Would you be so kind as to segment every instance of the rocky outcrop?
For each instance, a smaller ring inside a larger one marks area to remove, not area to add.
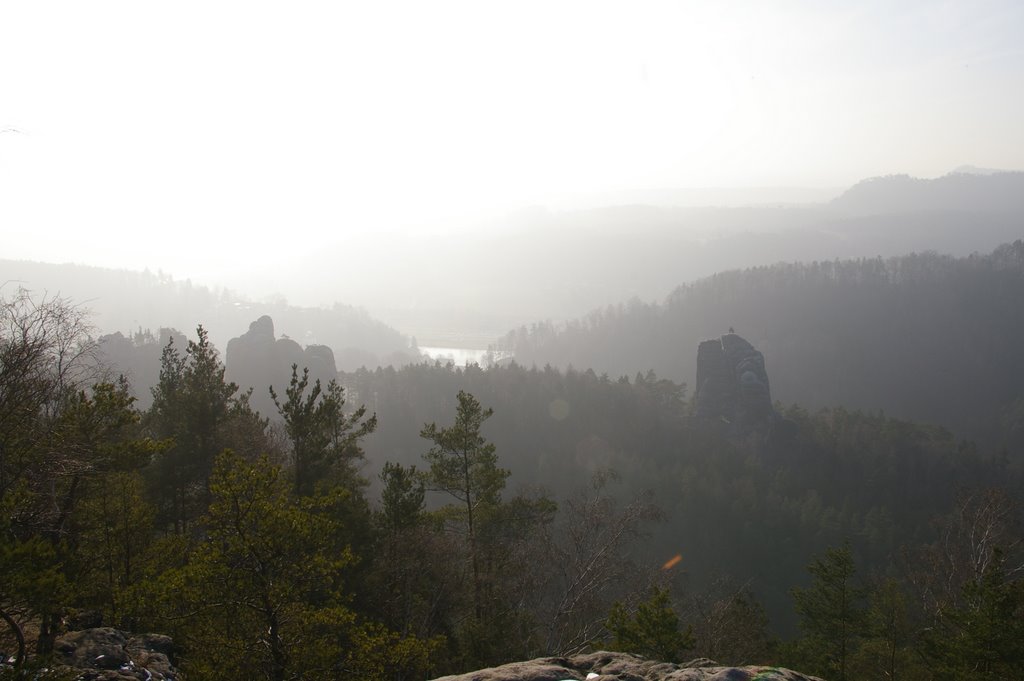
[[[265,314],[250,324],[248,332],[228,341],[225,358],[226,378],[244,388],[253,387],[252,404],[263,414],[275,414],[276,410],[268,393],[268,386],[274,385],[275,390],[282,399],[290,380],[292,364],[297,365],[300,376],[303,368],[309,368],[311,385],[318,378],[324,386],[338,375],[334,355],[329,347],[321,345],[310,345],[304,349],[297,341],[284,337],[279,339],[275,337],[274,321]]]
[[[754,433],[770,436],[788,433],[793,425],[783,420],[773,407],[764,355],[745,339],[731,331],[718,339],[701,342],[698,348],[696,388],[696,414],[702,419],[727,423],[734,435],[744,437]]]
[[[530,661],[513,663],[460,675],[446,676],[434,681],[570,681],[708,681],[822,681],[817,677],[808,676],[785,668],[758,666],[731,667],[719,665],[709,660],[697,659],[683,665],[659,662],[626,653],[596,652],[568,657],[541,658]]]
[[[133,635],[113,628],[102,627],[67,633],[56,640],[54,649],[57,661],[70,672],[81,670],[74,681],[180,681],[184,678],[175,668],[172,661],[175,646],[168,636],[156,634]]]

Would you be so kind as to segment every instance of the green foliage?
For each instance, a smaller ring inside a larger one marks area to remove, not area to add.
[[[694,624],[693,640],[669,602],[654,595],[636,607],[609,609],[613,601],[632,603],[646,573],[629,549],[635,536],[649,537],[643,550],[661,560],[681,552],[689,580],[699,592],[725,569],[753,585],[783,633],[786,614],[779,601],[808,557],[849,535],[854,546],[827,552],[811,566],[812,584],[794,594],[804,636],[780,652],[787,665],[837,678],[925,678],[921,653],[932,656],[938,676],[1020,677],[1020,559],[996,557],[994,544],[1017,552],[1014,467],[986,458],[941,429],[838,408],[816,413],[789,410],[800,431],[791,442],[760,447],[732,442],[687,420],[682,386],[647,373],[615,380],[595,373],[503,366],[486,371],[423,365],[350,375],[355,393],[370,396],[388,428],[363,442],[375,421],[360,410],[345,416],[339,385],[322,386],[297,373],[279,405],[299,470],[270,464],[288,460],[271,449],[262,420],[229,382],[203,332],[184,354],[167,346],[155,405],[140,423],[126,383],[47,382],[59,351],[52,345],[24,367],[13,361],[32,348],[4,336],[0,400],[0,625],[3,646],[27,631],[41,650],[62,616],[98,610],[107,625],[172,633],[184,650],[184,664],[195,678],[416,678],[514,659],[577,650],[605,621],[619,643],[653,656],[678,659],[687,650],[734,662],[765,662],[765,616],[752,593],[707,597],[683,617]],[[613,466],[622,472],[623,487],[614,494],[600,486],[564,492],[563,516],[541,490],[511,495],[496,452],[506,452],[517,483],[563,485]],[[899,546],[931,545],[907,580],[875,581],[865,608],[851,568],[854,549],[862,565],[892,576]],[[986,486],[994,478],[1006,483],[1009,495],[977,495],[975,505],[953,508],[958,521],[936,533],[929,521],[949,509],[958,485]],[[379,509],[371,515],[357,467],[363,445],[384,465]],[[658,515],[642,491],[653,488],[671,522],[649,534],[644,527]],[[427,513],[427,490],[446,494],[449,505]],[[418,426],[442,418],[459,391],[455,424]],[[415,470],[423,440],[430,440],[426,473]],[[235,442],[239,456],[219,453]]]
[[[768,358],[772,380],[783,371],[787,398],[812,409],[838,404],[857,409],[881,409],[905,419],[940,424],[985,445],[1020,441],[1002,415],[1019,397],[1024,361],[1017,349],[1024,344],[1024,314],[1016,303],[1024,297],[1024,241],[1018,240],[987,253],[956,258],[931,251],[892,258],[788,263],[724,272],[678,287],[660,304],[629,303],[597,309],[585,317],[560,324],[548,322],[510,332],[498,346],[527,366],[588,367],[615,377],[653,368],[659,375],[676,381],[693,380],[697,343],[720,334],[731,325],[772,342]]]
[[[0,621],[1,639],[14,643],[14,667],[19,668],[26,664],[27,646],[23,625],[25,620],[34,616],[55,611],[68,597],[69,587],[61,561],[61,552],[49,539],[36,535],[21,535],[11,523],[11,518],[16,515],[15,510],[24,500],[23,485],[0,498]]]
[[[202,513],[210,499],[209,479],[216,454],[231,444],[227,435],[231,421],[243,421],[260,430],[263,425],[248,406],[248,394],[237,395],[238,385],[225,381],[225,369],[203,326],[198,326],[196,341],[189,341],[184,356],[175,347],[172,337],[163,351],[158,385],[152,389],[153,404],[147,416],[147,425],[155,437],[171,439],[172,443],[154,462],[148,471],[158,504],[158,519],[161,524],[172,526],[177,533],[185,532]]]
[[[155,509],[146,498],[145,485],[139,472],[113,472],[98,481],[93,492],[81,503],[78,549],[72,563],[76,570],[77,595],[76,604],[87,609],[104,612],[107,623],[132,630],[134,623],[134,614],[130,594],[133,587],[142,579],[145,554],[154,540]]]
[[[799,632],[789,590],[800,581],[809,559],[848,537],[864,572],[883,572],[906,547],[918,546],[937,537],[933,519],[948,512],[961,487],[984,488],[1000,482],[1013,489],[1021,481],[980,449],[965,446],[955,435],[941,428],[907,422],[879,413],[836,408],[815,412],[787,407],[785,415],[800,425],[793,441],[761,447],[733,442],[688,419],[685,405],[665,395],[647,375],[624,381],[586,371],[531,367],[511,363],[484,370],[476,367],[452,368],[425,364],[358,372],[342,378],[357,395],[374,395],[374,407],[384,427],[365,443],[369,462],[391,460],[407,467],[422,462],[419,434],[424,421],[450,425],[451,399],[461,388],[495,411],[481,428],[498,453],[499,467],[513,470],[508,487],[551,486],[559,498],[582,502],[590,496],[573,488],[600,469],[615,468],[623,481],[616,496],[625,501],[651,491],[667,520],[653,531],[644,549],[665,559],[680,552],[686,557],[687,582],[695,590],[709,590],[725,571],[741,584],[749,581],[778,635],[789,638]],[[552,411],[552,405],[567,407],[567,412]],[[771,555],[770,562],[750,558]]]
[[[849,677],[857,679],[910,679],[921,678],[928,669],[922,665],[921,657],[913,647],[916,642],[916,630],[904,584],[895,578],[889,577],[873,585],[868,591],[868,605],[864,615],[861,639],[849,657]]]
[[[57,423],[55,438],[64,457],[64,470],[54,477],[51,489],[52,503],[60,511],[51,518],[48,534],[59,548],[69,581],[76,582],[74,598],[61,606],[82,607],[105,611],[114,622],[122,613],[115,596],[132,582],[133,558],[149,540],[152,529],[152,509],[145,500],[140,477],[136,471],[166,449],[168,443],[138,436],[140,417],[127,383],[123,378],[117,383],[98,383],[90,391],[80,390],[65,398]]]
[[[181,640],[193,651],[187,666],[202,678],[264,678],[278,680],[299,673],[311,678],[328,678],[332,660],[342,659],[347,635],[356,617],[345,605],[342,572],[354,559],[346,547],[338,545],[339,528],[329,513],[338,501],[336,495],[299,499],[291,497],[281,470],[262,459],[250,464],[228,451],[217,457],[210,482],[212,500],[203,522],[207,538],[193,549],[186,565],[162,575],[165,598],[162,605]]]
[[[434,422],[423,427],[421,437],[433,441],[433,446],[423,457],[429,464],[428,482],[433,490],[445,492],[456,499],[458,504],[446,507],[444,515],[449,520],[464,525],[472,574],[474,613],[477,621],[483,619],[485,612],[483,567],[478,534],[483,515],[497,506],[509,472],[498,467],[495,446],[484,439],[480,433],[481,424],[494,413],[491,409],[483,409],[478,400],[468,393],[459,390],[457,413],[454,426],[439,429]]]
[[[438,428],[434,422],[425,426],[419,435],[423,438],[431,440],[434,446],[423,456],[430,466],[428,479],[431,489],[447,493],[466,506],[468,521],[472,523],[472,514],[478,507],[499,504],[501,492],[510,473],[497,467],[496,447],[484,439],[480,433],[482,423],[493,415],[493,409],[483,409],[477,399],[465,391],[459,391],[456,421],[450,428]]]
[[[36,300],[22,291],[13,301],[0,300],[0,532],[4,546],[0,558],[0,617],[17,641],[19,659],[26,647],[20,628],[31,624],[38,653],[49,653],[62,612],[80,602],[85,580],[82,557],[86,517],[82,507],[109,476],[144,465],[162,446],[137,434],[138,415],[127,381],[90,383],[105,372],[95,362],[95,350],[83,312],[58,298]]]
[[[283,471],[262,458],[250,463],[227,450],[216,458],[210,482],[212,500],[202,522],[206,537],[191,549],[186,564],[162,573],[156,596],[161,621],[187,649],[184,665],[190,674],[203,679],[311,679],[366,678],[371,679],[422,678],[441,642],[399,635],[371,622],[363,622],[352,608],[344,579],[355,558],[344,541],[345,530],[336,519],[338,507],[350,492],[340,489],[311,496],[295,496]],[[397,652],[394,658],[383,654],[389,646]]]
[[[800,627],[805,635],[798,648],[805,668],[838,681],[846,680],[849,659],[855,641],[860,634],[864,615],[862,602],[865,592],[854,584],[855,567],[849,546],[827,549],[823,557],[815,558],[807,568],[813,579],[810,587],[793,589],[794,606],[800,618]]]
[[[462,549],[451,536],[443,532],[424,510],[425,487],[424,476],[414,468],[387,462],[380,477],[384,486],[381,495],[381,507],[374,517],[377,531],[371,564],[365,585],[367,612],[397,635],[413,636],[432,645],[432,660],[438,660],[455,645],[452,623],[460,600],[460,571],[451,561]]]
[[[353,464],[363,456],[359,441],[376,429],[376,415],[365,418],[366,409],[363,405],[347,416],[343,411],[345,401],[343,388],[332,379],[324,391],[318,378],[306,395],[309,384],[309,369],[304,368],[300,379],[297,365],[293,363],[290,383],[286,391],[283,404],[271,385],[269,392],[283,420],[292,445],[294,488],[296,494],[312,494],[316,484],[326,482],[333,477],[351,489],[360,482]]]
[[[997,548],[993,560],[978,579],[969,581],[965,586],[962,606],[945,609],[936,628],[929,630],[925,647],[936,661],[940,679],[993,679],[1024,678],[1024,579],[1008,577],[1005,553]]]
[[[537,588],[536,572],[525,567],[532,564],[541,548],[538,541],[553,517],[555,504],[542,495],[533,499],[520,495],[506,502],[501,498],[509,472],[498,467],[495,447],[480,434],[481,425],[494,414],[491,409],[484,409],[476,398],[464,391],[459,391],[455,424],[442,429],[433,423],[425,425],[420,434],[434,444],[424,456],[430,467],[426,480],[430,489],[448,494],[456,501],[435,513],[459,544],[464,566],[468,567],[468,589],[471,611],[456,629],[460,658],[465,666],[489,664],[521,654],[526,650],[534,624],[532,615],[522,606]]]
[[[616,603],[609,613],[605,625],[612,636],[611,649],[634,653],[656,660],[668,662],[682,662],[686,653],[695,645],[691,626],[681,630],[678,616],[672,606],[668,588],[655,588],[651,596],[637,605],[632,611],[621,603]]]
[[[424,509],[425,493],[425,483],[422,475],[417,472],[415,466],[407,467],[386,461],[379,477],[384,485],[381,495],[381,526],[387,534],[393,536],[404,529],[412,527],[417,524]]]
[[[122,375],[116,383],[103,382],[95,384],[89,391],[81,390],[69,396],[62,407],[58,427],[61,448],[66,452],[73,452],[78,460],[88,465],[85,474],[135,470],[147,464],[170,444],[138,436],[137,426],[141,420],[141,415],[135,407],[135,399],[126,380]]]
[[[438,636],[425,640],[401,635],[375,624],[364,624],[353,633],[352,646],[343,669],[345,678],[365,679],[369,681],[418,681],[427,677],[434,666],[434,661],[439,654],[445,642],[444,637]]]

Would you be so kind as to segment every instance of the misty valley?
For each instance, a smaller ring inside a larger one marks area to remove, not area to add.
[[[0,679],[355,679],[384,680],[459,679],[1024,679],[1024,173],[966,171],[930,181],[896,176],[867,180],[820,204],[697,208],[630,206],[517,214],[500,231],[468,237],[442,255],[407,244],[367,254],[342,277],[328,282],[332,253],[320,252],[305,266],[337,297],[333,306],[291,305],[281,297],[259,299],[158,273],[0,259]],[[353,290],[379,286],[376,308],[347,297],[346,280]],[[424,274],[413,284],[397,275],[401,267]]]

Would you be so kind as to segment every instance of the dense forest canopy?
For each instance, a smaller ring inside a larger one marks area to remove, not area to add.
[[[783,441],[743,438],[695,416],[685,385],[646,372],[619,379],[586,371],[508,365],[479,368],[425,363],[344,373],[324,383],[296,365],[286,388],[268,392],[276,413],[262,414],[252,407],[252,392],[233,383],[204,329],[164,344],[150,406],[140,412],[127,384],[104,367],[83,313],[61,300],[22,293],[3,301],[0,461],[0,608],[12,669],[44,665],[63,629],[83,621],[173,634],[184,670],[201,678],[421,678],[433,674],[598,645],[643,650],[676,659],[710,652],[722,661],[767,660],[839,678],[898,669],[917,678],[955,678],[983,650],[993,675],[1019,669],[1020,637],[987,638],[987,630],[1014,632],[1022,612],[1021,469],[1005,455],[961,441],[947,431],[869,412],[783,408],[796,433]],[[847,606],[833,608],[837,589]]]
[[[775,399],[811,408],[836,407],[882,410],[900,417],[941,424],[960,434],[1017,451],[1021,444],[1021,387],[1024,383],[1024,359],[1019,352],[1024,340],[1024,242],[1017,241],[985,254],[959,258],[928,252],[898,257],[782,264],[721,273],[675,289],[662,304],[632,303],[600,309],[581,319],[561,324],[541,323],[509,333],[497,347],[512,352],[518,362],[528,365],[590,368],[616,377],[650,370],[675,381],[692,381],[696,371],[694,347],[703,339],[717,336],[733,325],[767,355]]]
[[[90,294],[126,302],[109,320],[169,310],[174,325],[195,312],[195,333],[163,325],[100,335],[87,308],[58,296],[4,287],[0,396],[0,649],[11,650],[0,674],[52,665],[54,647],[68,628],[98,624],[172,634],[182,669],[198,678],[321,678],[414,679],[526,657],[608,646],[673,659],[706,654],[721,661],[784,664],[832,678],[957,678],[968,668],[1003,677],[1020,672],[1019,622],[1023,616],[1024,363],[1024,242],[1015,241],[984,255],[955,256],[926,252],[896,257],[790,263],[727,271],[677,287],[660,305],[631,301],[564,324],[539,323],[506,334],[478,366],[422,360],[413,341],[352,308],[312,309],[253,303],[146,274],[89,272]],[[767,412],[786,428],[776,433],[745,430],[700,413],[693,390],[698,344],[734,328],[755,344]],[[852,188],[827,208],[868,229],[875,208],[913,212],[937,190],[985,195],[992,185],[950,179],[948,186],[887,177]],[[223,353],[203,320],[215,318]],[[69,283],[80,269],[56,267]]]

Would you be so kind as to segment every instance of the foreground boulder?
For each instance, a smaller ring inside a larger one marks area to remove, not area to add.
[[[731,667],[718,665],[710,660],[700,659],[682,665],[652,661],[632,654],[611,652],[596,652],[588,654],[566,657],[541,658],[525,662],[518,662],[465,674],[442,677],[434,681],[569,681],[706,681],[823,681],[817,677],[808,676],[783,668],[758,666]]]
[[[173,642],[168,636],[156,634],[133,635],[107,626],[71,632],[58,638],[54,646],[57,662],[70,669],[82,671],[75,677],[76,681],[181,681],[183,677],[172,664]]]

